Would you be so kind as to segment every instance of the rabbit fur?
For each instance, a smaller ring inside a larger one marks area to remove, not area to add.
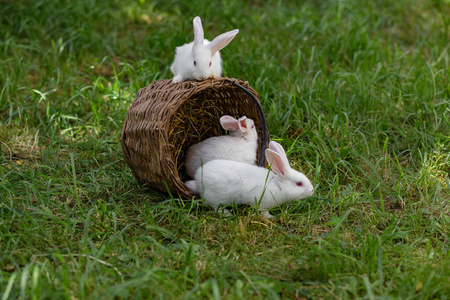
[[[183,45],[176,48],[175,58],[170,68],[171,71],[174,75],[172,82],[175,83],[181,82],[187,79],[196,80],[203,80],[209,78],[216,78],[221,77],[222,71],[222,62],[219,50],[223,49],[237,34],[240,31],[237,29],[224,33],[218,36],[211,42],[205,39],[202,25],[200,17],[197,16],[193,21],[194,31],[194,41]]]
[[[185,168],[186,174],[192,178],[194,178],[197,169],[211,160],[218,159],[230,160],[242,162],[249,164],[254,164],[256,160],[256,156],[258,135],[253,120],[244,116],[238,119],[225,115],[220,118],[220,123],[222,127],[230,132],[229,135],[225,135],[209,138],[199,143],[193,145],[186,151]]]
[[[268,162],[271,166],[271,170],[264,168],[239,162],[223,160],[213,160],[207,163],[197,170],[194,180],[186,182],[187,187],[205,199],[206,204],[218,210],[220,205],[241,204],[245,204],[256,206],[263,216],[269,218],[273,216],[266,210],[293,200],[306,198],[312,195],[314,191],[313,185],[305,175],[295,170],[291,169],[283,147],[278,143],[271,141],[265,154]],[[225,214],[229,213],[226,209],[222,209]]]

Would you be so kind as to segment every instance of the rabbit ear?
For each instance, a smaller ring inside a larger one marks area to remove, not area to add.
[[[282,156],[281,156],[276,152],[270,149],[266,149],[265,153],[266,157],[267,160],[273,171],[274,171],[283,178],[285,177],[290,169],[290,167],[288,163],[284,160]]]
[[[286,156],[284,149],[280,144],[274,141],[270,141],[269,145],[269,149],[270,149],[278,153],[278,154]]]
[[[203,45],[204,38],[204,34],[200,17],[196,16],[193,21],[194,31],[194,46],[199,45]]]
[[[239,121],[234,118],[228,115],[225,115],[220,118],[220,123],[222,127],[226,130],[231,130],[235,131],[239,129]]]
[[[278,143],[274,141],[270,141],[269,145],[269,149],[279,154],[279,156],[283,159],[285,163],[289,166],[289,162],[286,155],[284,148]]]
[[[238,123],[239,129],[243,132],[244,132],[248,129],[247,124],[247,118],[248,117],[244,116],[238,119]]]
[[[207,47],[211,50],[211,55],[213,55],[218,51],[222,49],[230,43],[232,39],[236,36],[239,31],[240,30],[236,29],[222,34],[218,36],[210,43],[209,43]]]

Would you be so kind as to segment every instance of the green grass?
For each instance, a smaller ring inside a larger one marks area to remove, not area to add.
[[[349,298],[450,299],[450,4],[449,0],[339,1],[203,1],[195,5],[180,1],[20,1],[3,1],[0,10],[0,299],[159,298],[171,299],[228,298],[344,299]],[[293,167],[302,171],[316,183],[315,196],[274,209],[271,221],[258,217],[254,209],[240,206],[231,218],[224,218],[198,201],[174,199],[139,185],[122,159],[119,138],[124,117],[138,90],[155,80],[172,77],[169,70],[175,47],[192,40],[192,18],[201,15],[207,38],[238,27],[241,33],[222,52],[225,76],[247,80],[260,94],[272,138],[285,145]]]

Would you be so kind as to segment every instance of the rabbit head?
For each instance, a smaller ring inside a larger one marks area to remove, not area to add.
[[[217,77],[221,75],[221,60],[219,51],[229,44],[239,31],[236,29],[217,36],[211,43],[204,39],[204,33],[200,17],[196,17],[193,21],[194,29],[194,40],[192,50],[192,59],[193,73],[196,78],[203,79],[211,77]]]
[[[230,131],[230,135],[237,135],[241,136],[245,139],[257,140],[258,136],[255,125],[253,120],[248,118],[244,116],[238,119],[236,119],[228,115],[225,115],[220,118],[220,123],[222,127],[226,130]]]
[[[239,31],[236,29],[222,34],[218,36],[211,42],[205,39],[204,38],[204,33],[200,17],[197,16],[193,21],[194,33],[194,40],[192,43],[186,44],[177,48],[173,65],[171,66],[171,70],[174,74],[173,82],[176,83],[187,79],[202,80],[208,78],[216,78],[221,76],[222,72],[222,63],[219,51],[220,50],[229,44]]]
[[[311,196],[314,191],[313,185],[305,175],[291,168],[285,152],[282,146],[274,141],[269,142],[269,149],[265,151],[266,158],[272,170],[278,175],[280,189],[286,199],[302,199]]]

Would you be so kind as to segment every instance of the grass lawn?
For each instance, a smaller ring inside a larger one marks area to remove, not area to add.
[[[108,299],[115,298],[210,299],[344,299],[349,298],[450,299],[450,0],[304,1],[198,1],[195,5],[186,1],[3,0],[0,7],[0,299]],[[292,167],[305,173],[317,186],[314,196],[270,210],[275,217],[267,221],[251,207],[239,207],[231,218],[218,215],[200,200],[174,199],[138,184],[123,159],[119,139],[124,117],[138,90],[155,80],[169,78],[175,47],[193,40],[192,19],[201,15],[207,39],[237,27],[241,32],[222,52],[225,76],[245,80],[259,92],[272,138],[286,147]]]

